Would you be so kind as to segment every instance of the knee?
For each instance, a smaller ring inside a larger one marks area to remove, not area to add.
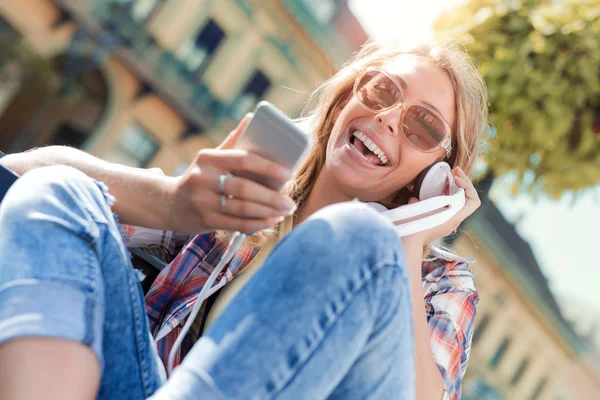
[[[100,185],[79,170],[66,166],[53,166],[34,169],[26,173],[16,181],[7,194],[2,203],[2,215],[13,218],[26,217],[32,211],[45,213],[53,209],[75,211],[91,201],[108,204],[111,200]]]
[[[401,240],[396,236],[392,223],[383,217],[375,210],[363,203],[357,202],[346,202],[323,208],[314,214],[299,226],[299,234],[304,238],[301,240],[310,242],[308,247],[325,247],[330,252],[343,257],[348,254],[360,254],[361,258],[374,261],[392,262],[398,264],[404,264],[404,258]]]
[[[357,201],[336,204],[323,208],[311,216],[307,221],[320,221],[326,224],[314,224],[313,229],[318,229],[323,227],[336,233],[332,238],[336,238],[345,241],[349,241],[355,243],[365,243],[370,242],[376,239],[396,242],[398,239],[393,230],[393,224],[368,205]]]

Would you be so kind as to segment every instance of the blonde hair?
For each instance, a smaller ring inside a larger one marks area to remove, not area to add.
[[[444,71],[450,79],[454,90],[455,102],[455,123],[452,128],[453,136],[453,143],[451,152],[446,160],[452,167],[461,167],[469,176],[473,174],[474,166],[481,147],[482,133],[488,126],[487,95],[484,82],[473,63],[466,54],[457,44],[449,42],[435,45],[424,45],[406,49],[396,45],[372,43],[365,44],[360,51],[334,75],[313,92],[302,114],[306,118],[311,122],[311,129],[314,139],[314,144],[305,161],[296,173],[293,183],[284,189],[285,193],[291,196],[300,210],[313,188],[317,177],[325,163],[326,148],[335,120],[336,111],[340,110],[351,97],[354,83],[359,73],[369,67],[381,67],[400,56],[412,56],[426,59],[436,67]],[[259,232],[249,239],[249,244],[258,248],[275,238],[279,227]]]

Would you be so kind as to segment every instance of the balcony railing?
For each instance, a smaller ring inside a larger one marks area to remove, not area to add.
[[[200,79],[196,71],[192,71],[171,52],[161,47],[147,31],[143,24],[133,19],[127,7],[112,4],[105,0],[92,1],[62,0],[54,0],[63,10],[88,30],[92,38],[102,35],[111,35],[116,45],[109,53],[121,59],[144,83],[181,113],[195,130],[202,131],[214,126],[226,115],[227,107],[212,95],[208,87]],[[82,3],[93,3],[90,9],[86,9]]]

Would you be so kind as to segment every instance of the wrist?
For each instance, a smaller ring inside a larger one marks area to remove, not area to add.
[[[165,177],[161,181],[160,190],[162,201],[161,208],[163,211],[160,215],[161,225],[170,230],[176,230],[175,223],[173,215],[174,215],[176,199],[175,201],[177,188],[181,177]]]

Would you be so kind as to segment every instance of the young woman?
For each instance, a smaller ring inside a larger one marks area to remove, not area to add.
[[[452,231],[481,204],[470,178],[487,116],[485,87],[475,69],[460,51],[450,46],[422,47],[410,50],[368,44],[315,94],[316,107],[308,113],[316,144],[283,195],[234,175],[241,169],[263,174],[283,182],[291,177],[288,171],[256,155],[232,149],[247,119],[215,150],[202,150],[182,178],[170,178],[107,163],[72,149],[51,147],[4,158],[1,163],[24,175],[8,193],[0,209],[0,379],[0,398],[92,398],[263,399],[326,399],[459,398],[469,352],[477,294],[467,262],[442,256],[429,246]],[[451,164],[457,186],[465,189],[467,204],[452,220],[442,226],[398,240],[391,225],[366,205],[351,200],[376,201],[391,207],[415,201],[408,192],[420,172],[441,159]],[[161,362],[165,361],[203,285],[228,243],[226,231],[256,232],[218,280],[220,291],[206,302],[175,362],[183,361],[166,382]],[[174,258],[155,281],[144,301],[122,240],[129,245],[145,245],[154,253]],[[111,209],[112,198],[88,176],[105,183],[116,200]],[[128,226],[119,227],[112,216],[114,210]],[[186,237],[173,231],[203,234]]]

